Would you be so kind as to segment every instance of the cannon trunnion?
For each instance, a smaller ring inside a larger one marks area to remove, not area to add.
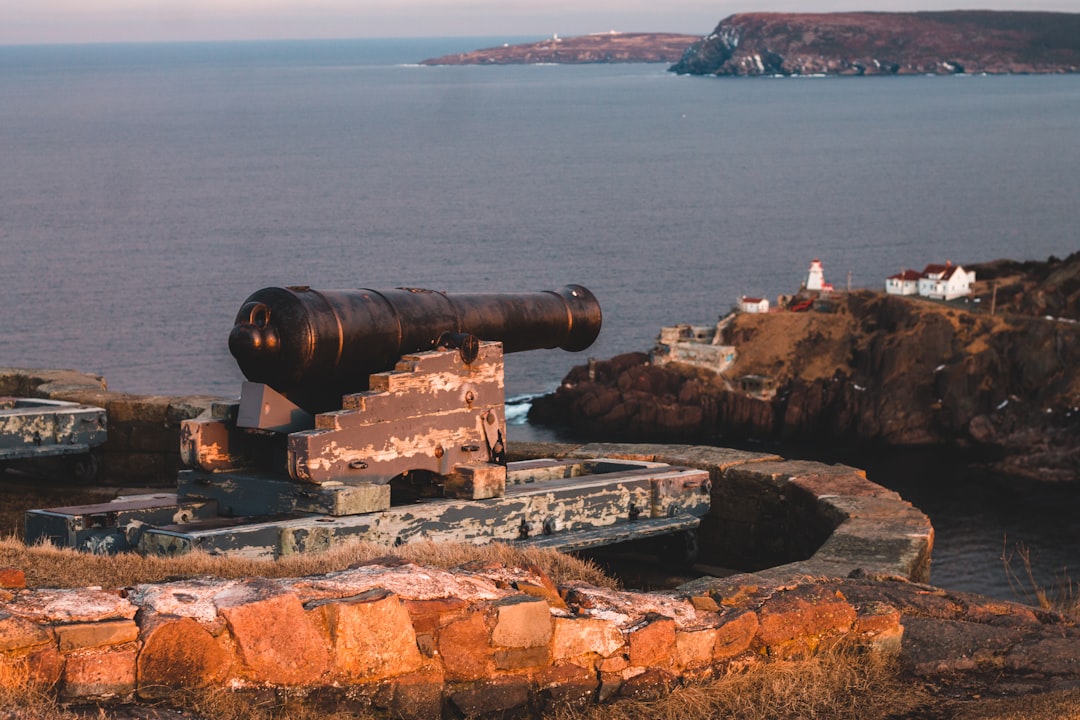
[[[305,287],[262,289],[245,300],[229,338],[229,347],[246,377],[238,403],[220,403],[208,415],[182,423],[180,455],[183,466],[174,497],[137,497],[113,504],[34,511],[27,514],[27,541],[44,539],[101,552],[135,549],[152,554],[177,554],[197,548],[262,558],[318,550],[349,537],[393,545],[420,539],[483,542],[501,540],[568,548],[580,548],[694,529],[710,505],[708,473],[660,464],[599,458],[506,463],[503,353],[543,348],[585,349],[597,338],[601,324],[600,304],[588,289],[572,284],[553,292],[455,295],[418,289],[318,291]],[[97,525],[102,517],[124,518],[122,525]]]

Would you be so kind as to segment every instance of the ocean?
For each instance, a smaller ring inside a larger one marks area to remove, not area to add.
[[[266,285],[307,285],[318,288],[415,286],[458,292],[541,290],[579,282],[595,292],[604,310],[604,329],[595,345],[581,354],[539,351],[507,356],[507,396],[522,398],[553,389],[573,364],[651,347],[660,326],[679,322],[712,323],[744,294],[771,298],[797,289],[812,258],[823,260],[827,279],[838,287],[882,287],[887,274],[933,262],[971,263],[997,258],[1040,259],[1079,250],[1080,166],[1080,76],[717,79],[675,76],[662,65],[424,67],[422,59],[526,38],[442,39],[0,47],[0,366],[71,367],[104,375],[111,389],[139,393],[236,395],[242,378],[225,346],[234,316],[247,295]],[[515,424],[509,438],[542,436],[544,431]]]

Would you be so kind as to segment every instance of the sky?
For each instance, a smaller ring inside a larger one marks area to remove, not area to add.
[[[721,19],[733,13],[755,11],[814,12],[865,10],[885,11],[970,9],[1012,9],[1080,12],[1080,0],[691,0],[0,0],[0,44],[339,38],[412,37],[572,36],[611,30],[680,32],[707,35]]]

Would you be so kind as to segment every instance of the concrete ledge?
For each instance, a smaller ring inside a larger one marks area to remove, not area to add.
[[[111,392],[102,377],[70,370],[12,368],[0,368],[0,395],[72,401],[105,408],[108,438],[101,454],[101,477],[106,477],[111,484],[143,484],[161,486],[174,486],[180,468],[179,459],[180,426],[182,421],[212,412],[212,405],[236,401],[208,396],[158,396]]]
[[[861,469],[809,461],[785,460],[775,455],[706,446],[623,444],[534,444],[510,445],[511,456],[594,457],[605,456],[683,465],[709,471],[712,485],[710,510],[700,527],[700,544],[710,564],[761,571],[776,579],[801,576],[846,577],[854,573],[894,576],[917,582],[929,582],[934,531],[928,517],[897,494],[869,481]]]

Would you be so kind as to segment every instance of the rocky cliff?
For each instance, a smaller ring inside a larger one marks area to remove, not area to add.
[[[1080,316],[1080,252],[1062,260],[1053,257],[1045,262],[1032,261],[1024,262],[1003,259],[971,266],[978,279],[975,290],[980,294],[980,299],[994,303],[1003,311],[1039,317],[1055,317],[1077,320]]]
[[[680,74],[711,75],[830,75],[998,73],[1055,73],[1080,71],[1080,14],[1037,12],[950,11],[946,12],[883,13],[868,12],[813,14],[761,13],[735,14],[721,21],[712,34],[691,46],[671,69]]]
[[[738,315],[726,328],[724,341],[737,347],[737,363],[721,375],[680,365],[653,366],[644,352],[620,356],[588,368],[574,368],[555,393],[535,401],[531,421],[569,427],[583,436],[683,439],[753,439],[794,442],[871,443],[885,446],[948,445],[977,448],[1001,459],[1003,469],[1045,479],[1073,480],[1080,477],[1080,324],[1075,313],[1080,295],[1080,255],[1040,264],[1021,274],[1008,262],[999,266],[1012,274],[980,283],[978,301],[940,303],[865,290],[836,294],[820,311]],[[747,376],[765,377],[775,392],[744,392]],[[1016,311],[1048,307],[1050,303],[1064,312],[1050,317]],[[994,284],[1016,289],[1013,293],[998,289],[996,313],[991,315]]]
[[[422,65],[529,64],[550,63],[573,64],[596,63],[673,63],[681,57],[688,46],[701,38],[699,36],[665,33],[629,33],[612,32],[564,38],[554,37],[533,43],[508,45],[423,60]]]

